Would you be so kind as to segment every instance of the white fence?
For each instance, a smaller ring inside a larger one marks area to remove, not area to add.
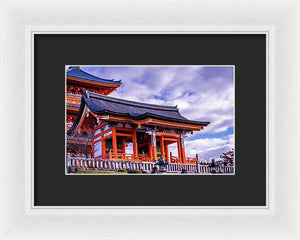
[[[154,162],[130,161],[113,160],[95,159],[91,158],[73,157],[68,156],[66,160],[67,167],[68,171],[71,169],[95,169],[112,170],[117,171],[121,169],[125,169],[130,170],[136,169],[144,171],[150,174],[155,166]],[[184,168],[184,170],[188,173],[210,174],[211,173],[223,173],[230,174],[234,173],[234,167],[228,166],[230,167],[210,167],[207,165],[194,164],[172,163],[168,163],[167,167],[167,172],[171,173],[175,173],[182,172]]]

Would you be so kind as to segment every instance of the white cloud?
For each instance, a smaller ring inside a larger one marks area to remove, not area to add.
[[[177,105],[182,115],[191,120],[209,121],[212,123],[202,132],[209,133],[213,133],[225,131],[229,127],[233,127],[233,106],[234,102],[233,91],[233,76],[231,67],[103,67],[99,68],[85,68],[91,73],[101,77],[110,79],[114,78],[116,80],[121,79],[123,84],[114,92],[110,95],[117,97],[137,101],[166,105]]]
[[[187,157],[195,157],[196,153],[198,154],[200,160],[209,160],[213,158],[217,158],[220,157],[221,153],[231,150],[234,146],[234,138],[233,134],[220,138],[205,138],[188,141],[187,139],[185,142],[185,152]],[[173,145],[169,145],[169,150],[174,156],[178,156],[178,152],[176,144],[171,144]]]
[[[234,96],[233,81],[233,67],[208,67],[197,66],[193,67],[84,67],[83,69],[97,76],[109,79],[122,80],[122,86],[113,92],[110,96],[136,101],[144,102],[163,105],[177,105],[182,115],[191,120],[207,121],[211,122],[203,131],[194,134],[211,133],[218,133],[226,131],[229,127],[233,127]],[[187,155],[194,156],[196,152],[202,157],[215,157],[223,151],[229,150],[233,146],[230,139],[222,138],[207,138],[190,141],[186,138],[186,149]]]

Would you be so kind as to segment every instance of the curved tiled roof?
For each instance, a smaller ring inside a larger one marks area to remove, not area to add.
[[[91,81],[95,81],[100,83],[113,84],[121,84],[121,80],[118,81],[100,78],[96,76],[90,74],[84,71],[78,66],[72,66],[74,67],[69,67],[69,69],[67,72],[67,76],[83,79]]]
[[[118,116],[128,117],[135,120],[141,120],[149,118],[174,122],[177,123],[183,123],[201,126],[207,126],[210,122],[195,121],[189,120],[182,116],[178,110],[177,106],[166,106],[150,104],[131,101],[106,96],[90,92],[85,92],[81,100],[81,104],[80,108],[79,113],[75,122],[72,127],[68,132],[68,134],[72,134],[77,124],[78,124],[85,105],[89,108],[89,110],[95,114],[100,115],[108,114]]]
[[[95,93],[87,91],[86,91],[84,95],[86,97],[85,101],[93,101],[95,100],[99,108],[99,104],[104,103],[104,105],[102,105],[103,109],[112,110],[116,110],[115,111],[120,113],[125,111],[134,112],[140,111],[144,112],[145,111],[152,112],[152,110],[155,110],[155,112],[160,111],[169,111],[178,112],[179,114],[177,106],[168,106],[160,105],[145,103],[137,102],[123,99],[107,96],[102,95]],[[118,110],[117,107],[122,107]],[[186,119],[181,116],[180,117],[184,119]]]

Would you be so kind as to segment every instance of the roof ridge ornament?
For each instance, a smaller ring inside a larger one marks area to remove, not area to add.
[[[89,98],[90,96],[90,92],[86,90],[83,91],[83,92],[86,97]]]
[[[81,70],[80,66],[69,66],[68,69],[68,71],[74,70],[79,71]]]

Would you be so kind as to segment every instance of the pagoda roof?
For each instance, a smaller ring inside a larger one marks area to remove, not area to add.
[[[181,123],[194,125],[201,126],[207,126],[210,122],[196,121],[189,120],[181,115],[177,106],[172,106],[158,105],[138,102],[121,99],[102,95],[91,92],[86,91],[82,97],[81,101],[81,105],[79,110],[79,114],[68,134],[70,134],[75,130],[76,126],[79,122],[82,114],[83,114],[85,106],[93,113],[97,115],[111,115],[116,116],[127,117],[134,120],[154,119],[172,122],[175,123]]]
[[[95,76],[84,71],[78,66],[71,66],[67,72],[67,76],[73,77],[86,80],[98,82],[98,83],[113,84],[111,85],[121,84],[121,80],[116,81],[113,79],[105,79]]]

